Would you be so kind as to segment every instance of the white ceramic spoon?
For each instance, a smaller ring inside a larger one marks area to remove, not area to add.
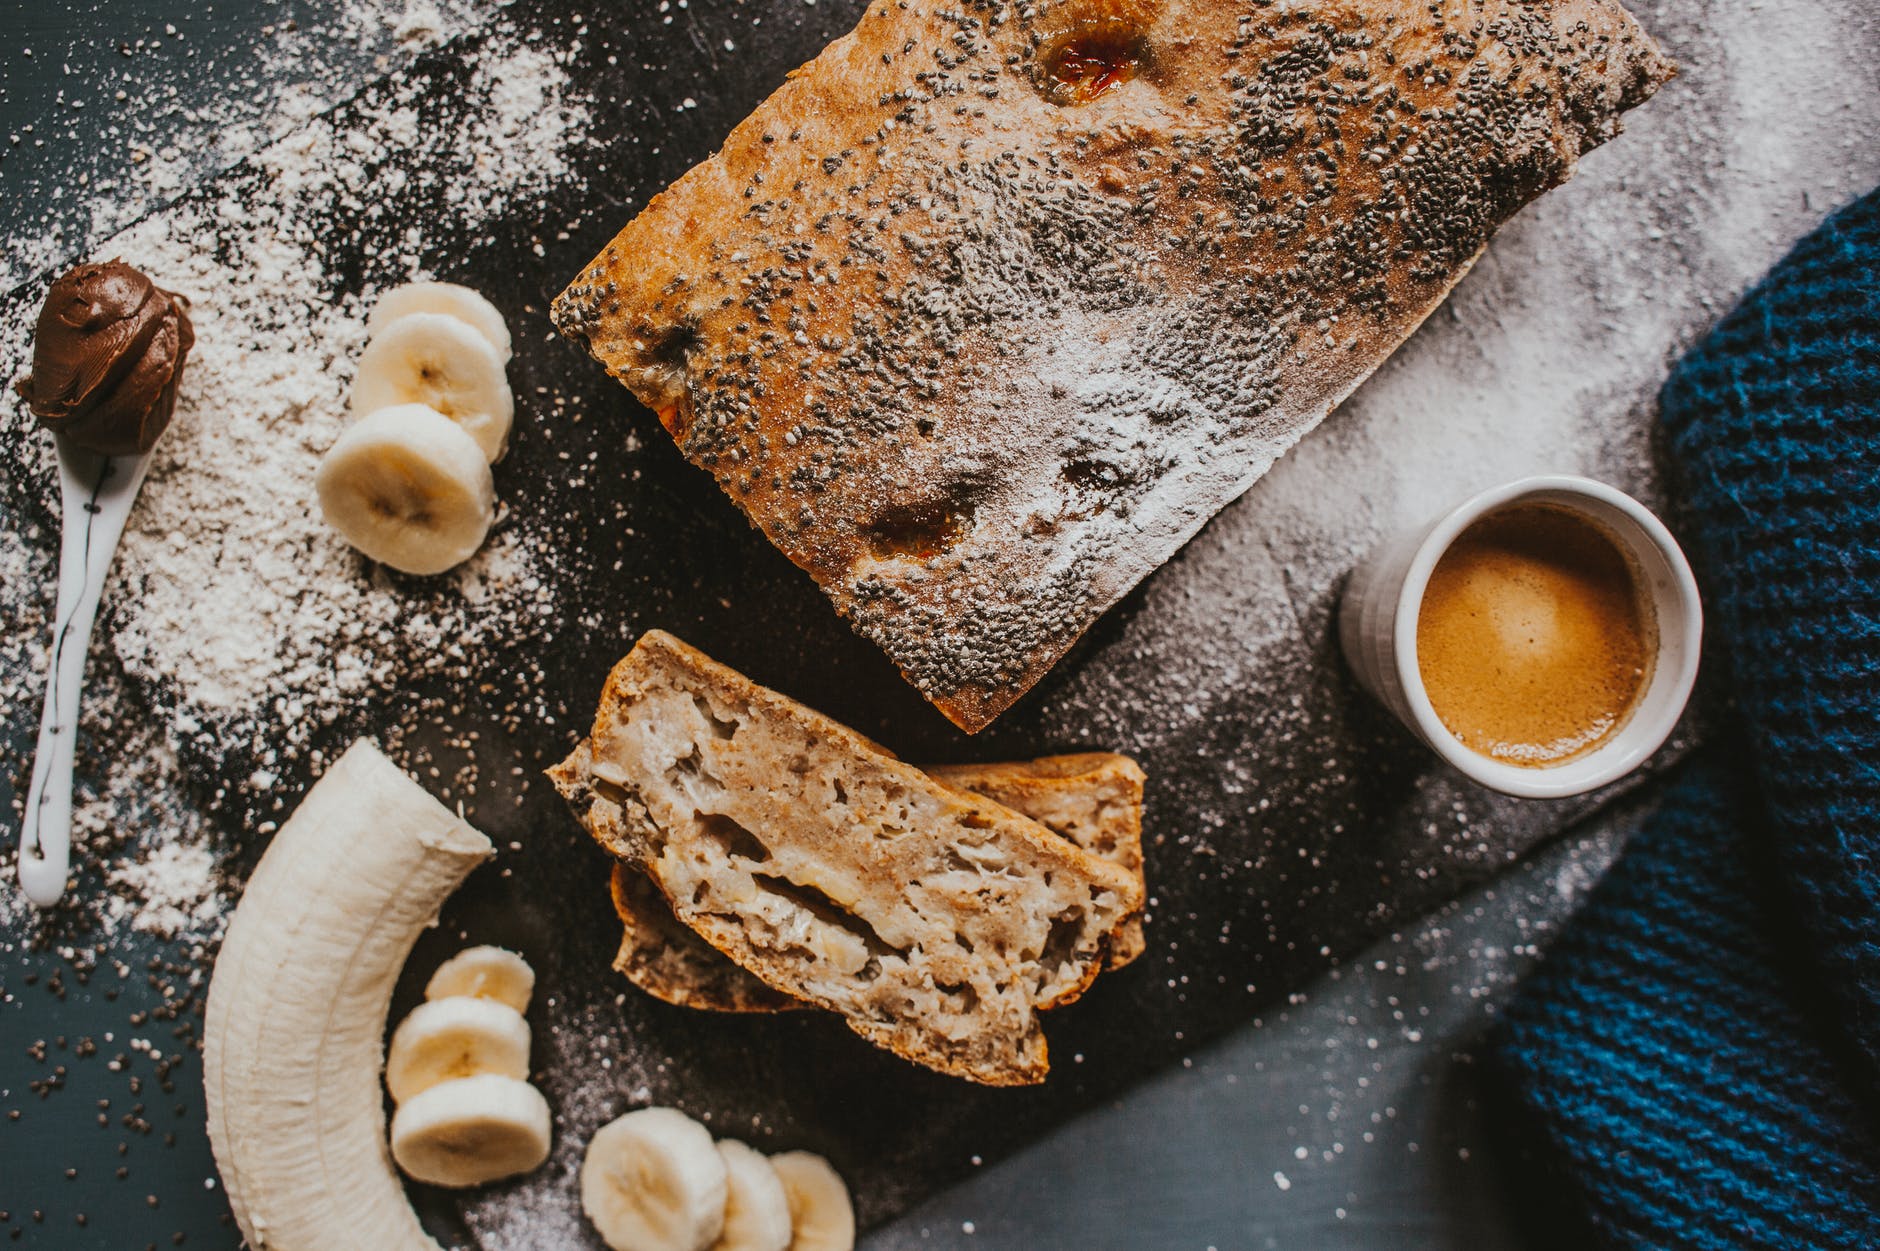
[[[74,752],[85,663],[90,636],[106,578],[131,509],[150,466],[151,455],[104,457],[75,446],[57,435],[62,501],[62,549],[47,690],[22,830],[18,873],[28,899],[42,908],[56,904],[65,888],[70,858]]]

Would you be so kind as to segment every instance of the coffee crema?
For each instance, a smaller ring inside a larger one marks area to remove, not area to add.
[[[1423,596],[1417,624],[1417,664],[1437,718],[1469,749],[1506,764],[1540,769],[1562,764],[1597,749],[1624,724],[1648,682],[1657,644],[1655,620],[1632,563],[1607,531],[1577,512],[1554,504],[1517,504],[1481,518],[1464,530],[1438,560]]]

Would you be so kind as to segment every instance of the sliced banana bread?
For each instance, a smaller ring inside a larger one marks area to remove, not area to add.
[[[1078,753],[1028,761],[927,767],[931,776],[991,800],[1028,817],[1089,852],[1111,862],[1143,882],[1142,822],[1145,773],[1132,758],[1116,753]],[[1142,914],[1132,915],[1111,939],[1106,966],[1114,970],[1134,961],[1145,949]]]
[[[588,746],[553,771],[586,826],[614,855],[643,870],[665,895],[678,919],[771,988],[841,1014],[856,1033],[918,1064],[990,1085],[1033,1084],[1049,1071],[1037,1010],[1076,998],[1100,970],[1113,932],[1143,906],[1143,888],[1131,874],[1062,840],[1031,820],[934,780],[828,718],[753,683],[661,631],[648,632],[609,676]]]
[[[617,916],[623,924],[623,936],[613,966],[638,988],[669,1004],[690,1009],[737,1013],[770,1013],[804,1009],[810,1005],[774,989],[740,967],[678,921],[664,895],[648,876],[623,862],[615,862],[610,877],[610,891]]]
[[[1143,772],[1130,757],[1112,753],[1088,753],[1027,761],[928,767],[929,775],[996,801],[1142,878],[1141,832]],[[644,992],[675,1006],[733,1013],[783,1011],[807,1006],[769,988],[678,922],[663,894],[642,874],[618,862],[611,872],[610,891],[624,934],[613,966]],[[1106,967],[1118,968],[1136,958],[1144,948],[1141,916],[1130,916],[1111,937]],[[577,773],[586,774],[585,741],[577,753]]]

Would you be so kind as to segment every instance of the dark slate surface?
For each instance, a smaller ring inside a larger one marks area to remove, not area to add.
[[[495,839],[524,846],[472,880],[416,954],[396,1011],[461,936],[516,945],[538,966],[537,1061],[560,1116],[558,1162],[530,1181],[469,1200],[423,1196],[442,1229],[480,1230],[484,1246],[524,1245],[523,1230],[578,1230],[568,1165],[593,1127],[629,1105],[672,1101],[762,1146],[823,1150],[852,1181],[865,1221],[877,1222],[1115,1096],[1277,1004],[1341,957],[1504,868],[1590,804],[1523,805],[1490,797],[1433,768],[1426,752],[1357,693],[1332,650],[1329,609],[1344,568],[1381,533],[1470,486],[1468,473],[1587,468],[1649,493],[1653,477],[1643,438],[1659,359],[1814,216],[1790,199],[1778,158],[1758,148],[1754,178],[1705,177],[1700,213],[1671,190],[1633,195],[1654,163],[1704,171],[1723,157],[1679,154],[1741,63],[1740,44],[1711,34],[1700,7],[1646,6],[1715,79],[1638,122],[1634,145],[1519,221],[1449,308],[1326,429],[1108,616],[1047,681],[986,733],[969,741],[924,705],[670,445],[653,420],[573,347],[523,332],[511,375],[520,396],[545,386],[584,419],[546,429],[524,423],[497,480],[520,525],[564,551],[564,601],[592,609],[596,620],[520,641],[484,675],[493,688],[386,691],[329,731],[332,745],[401,717],[417,724],[402,750],[454,760],[453,729],[478,728],[487,784],[467,810]],[[571,743],[609,665],[642,629],[657,625],[918,759],[980,759],[1100,746],[1134,751],[1151,773],[1149,873],[1155,899],[1148,956],[1049,1022],[1056,1074],[1038,1091],[982,1091],[873,1053],[829,1019],[730,1020],[686,1014],[630,993],[613,978],[603,863],[541,785],[509,789],[510,766],[530,777]],[[488,291],[519,329],[542,329],[546,302],[639,203],[698,159],[790,69],[851,23],[859,4],[758,0],[742,5],[694,4],[669,26],[623,11],[596,17],[570,72],[594,96],[596,134],[638,133],[543,213],[468,240],[433,231],[427,265]],[[142,941],[123,951],[139,972],[45,993],[64,934],[56,925],[1,953],[0,1104],[25,1114],[0,1124],[3,1218],[39,1246],[133,1246],[186,1229],[193,1245],[229,1243],[207,1175],[192,1054],[173,1072],[154,1139],[132,1133],[134,1179],[111,1185],[119,1121],[135,1099],[102,1061],[70,1061],[66,1088],[41,1103],[24,1088],[66,1060],[25,1053],[40,1037],[139,1033],[119,1019],[142,998]],[[1640,339],[1570,403],[1594,410],[1551,441],[1444,455],[1441,405],[1493,412],[1496,387],[1522,395],[1520,351],[1496,352],[1496,335],[1549,342],[1544,306],[1580,299],[1608,314],[1591,338]],[[211,736],[185,749],[186,802],[214,813],[237,869],[260,849],[244,799],[220,786],[252,767]],[[1651,263],[1684,283],[1652,288],[1681,302],[1673,313],[1644,318],[1593,260],[1634,253],[1669,222],[1683,251]],[[0,459],[0,522],[52,551],[47,483]],[[336,220],[337,281],[354,286],[391,277],[376,239],[349,235]],[[476,37],[422,58],[413,71],[447,92],[477,48]],[[8,708],[6,797],[26,766],[34,709]],[[518,0],[508,17],[566,38],[568,0]],[[1707,222],[1748,205],[1771,219],[1705,252]],[[81,769],[112,768],[114,729],[94,725]],[[1809,150],[1817,196],[1852,178],[1844,164]],[[36,587],[0,587],[8,619],[33,624]],[[33,292],[0,305],[0,327],[16,335]],[[1418,457],[1459,463],[1406,490]],[[571,228],[536,257],[529,239],[545,221]],[[551,714],[517,719],[509,707],[524,691]],[[175,696],[155,684],[128,693],[160,710]],[[1323,501],[1347,496],[1351,506],[1327,521]],[[597,467],[570,479],[562,454]],[[1417,392],[1455,379],[1438,405]]]

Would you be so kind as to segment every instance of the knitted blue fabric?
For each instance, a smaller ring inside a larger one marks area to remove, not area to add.
[[[1489,1041],[1489,1057],[1601,1239],[1619,1248],[1880,1248],[1880,687],[1880,192],[1836,214],[1802,244],[1678,366],[1662,394],[1662,434],[1708,608],[1712,673],[1735,693],[1726,741],[1706,747],[1517,996]]]

